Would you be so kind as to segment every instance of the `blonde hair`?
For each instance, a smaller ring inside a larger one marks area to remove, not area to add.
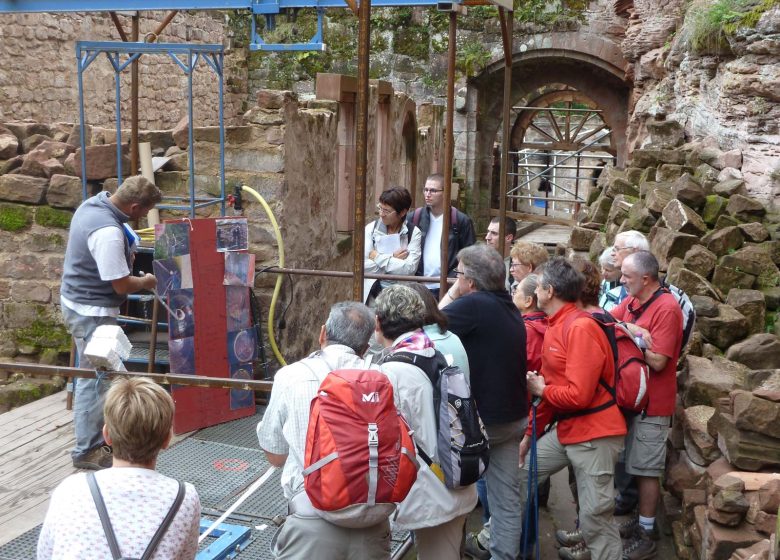
[[[114,457],[137,464],[146,464],[154,460],[170,435],[173,423],[174,405],[172,397],[160,386],[148,378],[137,377],[133,378],[119,378],[114,381],[107,393],[104,408],[105,423],[110,437]]]
[[[520,240],[514,243],[510,252],[510,256],[523,264],[530,265],[533,271],[541,264],[545,263],[549,257],[547,250],[541,245]]]

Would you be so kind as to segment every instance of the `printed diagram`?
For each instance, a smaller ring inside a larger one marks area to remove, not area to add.
[[[226,286],[227,332],[233,332],[249,328],[250,326],[250,311],[249,292],[247,288],[242,286]]]
[[[169,340],[169,353],[170,371],[173,373],[190,374],[195,374],[195,362],[194,337],[186,337],[188,338],[174,339]]]
[[[154,255],[155,259],[166,259],[177,256],[188,255],[190,252],[190,241],[189,237],[191,225],[187,222],[182,222],[178,223],[164,223],[155,225],[155,244]]]
[[[257,337],[254,329],[246,329],[228,334],[228,356],[231,364],[245,363],[254,361],[256,356],[257,344]]]
[[[248,249],[248,227],[246,218],[237,218],[233,219],[216,219],[216,237],[217,251],[221,252],[232,251],[240,251]]]

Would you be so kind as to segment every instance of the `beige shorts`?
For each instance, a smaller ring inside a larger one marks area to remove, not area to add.
[[[661,475],[665,472],[666,442],[670,426],[670,416],[648,416],[644,418],[640,415],[636,415],[629,423],[629,430],[626,437],[625,456],[626,472],[635,476],[656,477]]]

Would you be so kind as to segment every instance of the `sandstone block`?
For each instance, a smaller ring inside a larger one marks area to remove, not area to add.
[[[81,140],[80,136],[81,132],[81,125],[77,123],[73,125],[73,126],[66,140],[66,143],[74,147],[81,147]],[[84,128],[85,138],[85,146],[89,146],[94,144],[93,139],[93,130],[91,125],[86,124]]]
[[[650,250],[653,254],[658,259],[661,270],[666,270],[672,257],[678,257],[683,258],[685,254],[699,239],[697,236],[678,232],[666,228],[654,227],[653,231]]]
[[[701,240],[704,245],[711,251],[720,257],[726,254],[730,251],[739,249],[743,245],[744,241],[741,231],[737,226],[730,226],[707,233]]]
[[[5,160],[13,158],[18,154],[19,142],[17,137],[8,129],[0,125],[0,160]]]
[[[14,301],[21,302],[49,303],[51,300],[51,290],[47,285],[36,283],[32,284],[15,282],[11,288],[11,296]]]
[[[257,92],[255,100],[257,106],[266,109],[280,109],[288,102],[297,100],[297,95],[290,91],[261,89]]]
[[[570,247],[576,251],[588,251],[591,244],[599,232],[593,230],[580,227],[573,227],[569,241]]]
[[[639,188],[636,184],[632,183],[626,179],[618,177],[615,177],[608,185],[606,195],[612,198],[614,198],[619,195],[626,195],[634,197],[639,197]]]
[[[743,173],[738,169],[730,167],[726,167],[719,172],[717,179],[718,183],[729,180],[734,179],[743,179]],[[745,194],[744,192],[739,194]]]
[[[51,136],[51,127],[47,124],[31,122],[8,122],[3,125],[12,132],[19,140],[23,140],[33,135]]]
[[[770,514],[777,514],[778,510],[780,507],[780,479],[775,479],[767,482],[761,486],[758,492],[759,499],[758,500],[760,510]]]
[[[755,277],[737,268],[732,268],[720,265],[716,266],[713,274],[712,283],[715,287],[725,293],[732,287],[744,289],[751,289],[755,283]]]
[[[742,152],[739,148],[721,153],[712,164],[714,168],[721,170],[727,168],[736,168],[738,169],[742,167]]]
[[[718,302],[710,297],[698,295],[694,295],[690,297],[697,317],[717,317],[718,313]]]
[[[724,491],[743,493],[745,490],[745,482],[740,478],[729,473],[720,476],[713,481],[713,493]]]
[[[705,490],[701,488],[691,488],[689,489],[684,489],[682,493],[682,507],[683,521],[687,524],[693,523],[694,519],[694,508],[699,505],[707,505],[707,494]]]
[[[760,287],[772,287],[777,285],[780,278],[780,270],[774,262],[770,253],[768,245],[760,244],[762,245],[751,245],[744,247],[733,253],[723,256],[720,262],[722,266],[730,268],[750,274],[757,278],[757,285]]]
[[[739,194],[735,194],[730,197],[726,210],[728,214],[738,219],[748,221],[753,221],[756,217],[761,218],[766,214],[766,209],[760,201]]]
[[[707,278],[712,273],[717,262],[717,256],[702,245],[694,244],[685,254],[683,260],[685,267],[705,278]]]
[[[733,288],[729,291],[726,301],[727,304],[731,305],[746,317],[749,327],[749,332],[752,334],[762,332],[764,328],[766,304],[764,294],[757,290],[749,290]]]
[[[700,216],[689,207],[678,200],[671,200],[664,209],[662,214],[667,227],[675,231],[682,233],[686,233],[698,236],[703,235],[707,229],[706,225]]]
[[[753,524],[756,530],[760,533],[768,536],[775,533],[778,522],[778,514],[771,514],[761,511],[756,514],[755,520]]]
[[[734,226],[739,226],[741,222],[737,219],[731,216],[724,213],[719,216],[716,221],[713,229],[718,230]]]
[[[38,134],[34,134],[28,137],[27,137],[22,140],[22,153],[28,153],[36,148],[37,146],[46,141],[50,141],[53,139],[48,135]]]
[[[731,396],[733,405],[733,415],[736,420],[736,425],[738,429],[756,432],[775,438],[780,438],[780,403],[770,401],[759,397],[747,391],[734,391]],[[777,345],[780,346],[780,340],[776,340]]]
[[[18,155],[14,157],[1,163],[0,164],[0,176],[14,171],[21,167],[21,166],[24,161],[24,156]]]
[[[642,201],[634,203],[629,212],[625,222],[625,230],[636,230],[647,234],[657,222],[657,218],[646,208]]]
[[[612,200],[606,223],[620,226],[624,220],[625,220],[633,203],[626,199],[625,195],[619,195],[614,199]]]
[[[683,173],[686,168],[682,165],[670,164],[663,164],[657,169],[656,177],[658,181],[674,181],[680,177]]]
[[[744,316],[731,306],[726,304],[719,304],[718,308],[719,312],[717,317],[702,317],[701,320],[697,320],[697,325],[706,340],[725,351],[731,345],[747,336],[748,330],[747,320]]]
[[[63,164],[56,159],[52,158],[47,159],[44,153],[40,152],[36,149],[31,152],[26,156],[22,165],[19,169],[18,173],[29,176],[47,178],[47,179],[56,174],[62,174],[65,170]]]
[[[719,217],[725,212],[728,201],[727,199],[716,194],[706,196],[704,207],[702,210],[702,218],[706,224],[711,226],[715,225]]]
[[[698,489],[704,492],[704,484],[705,468],[692,462],[685,451],[681,450],[675,457],[669,457],[664,485],[664,487],[677,497],[683,497],[684,490]]]
[[[600,224],[606,224],[613,202],[611,199],[602,194],[590,208],[588,220]]]
[[[775,467],[780,465],[780,440],[754,432],[738,429],[733,415],[717,412],[713,417],[713,421],[718,431],[718,445],[725,458],[732,464],[742,470],[755,471],[767,467]]]
[[[116,144],[105,144],[101,145],[88,146],[85,150],[86,158],[86,178],[89,180],[103,180],[112,177],[117,177],[117,149]],[[71,168],[77,176],[81,177],[81,150],[79,147],[66,161],[66,169]],[[127,177],[130,173],[129,145],[125,144],[122,147],[122,162],[123,176]]]
[[[42,204],[47,184],[47,179],[17,174],[0,176],[0,199],[31,204]]]
[[[741,524],[744,520],[745,516],[745,512],[728,512],[716,508],[714,504],[715,499],[711,497],[708,501],[708,519],[718,525],[730,527],[735,527]]]
[[[645,201],[645,206],[650,213],[657,218],[661,216],[663,210],[666,206],[673,198],[673,194],[671,189],[656,187],[648,190]]]
[[[720,291],[711,284],[702,276],[690,270],[684,269],[679,271],[676,278],[671,282],[676,286],[684,290],[689,296],[696,295],[703,295],[714,299],[720,301],[724,299]]]
[[[730,179],[716,183],[713,189],[714,194],[718,195],[725,198],[729,198],[733,195],[738,194],[743,195],[747,195],[747,189],[746,191],[744,180],[740,179]]]
[[[699,209],[703,207],[706,197],[706,193],[704,187],[692,178],[689,174],[685,173],[677,180],[673,183],[672,188],[674,196],[687,205],[694,209]]]
[[[689,355],[685,358],[688,372],[683,399],[684,405],[688,407],[699,405],[704,405],[714,407],[720,398],[728,397],[729,393],[733,390],[745,387],[747,375],[747,368],[743,365],[721,358],[716,357],[712,361],[706,358]]]
[[[721,455],[715,440],[707,431],[707,422],[715,411],[712,407],[700,405],[691,407],[684,410],[683,418],[684,430],[684,446],[690,460],[695,463],[702,466],[706,466],[716,459]]]
[[[750,242],[760,243],[769,239],[770,234],[766,227],[761,222],[753,222],[745,224],[740,224],[739,227],[745,239]]]
[[[770,560],[769,552],[770,548],[769,540],[764,539],[746,548],[741,548],[735,551],[729,560]]]
[[[185,150],[189,147],[189,121],[187,116],[184,116],[177,124],[172,131],[172,135],[174,142],[180,149]]]
[[[720,490],[713,496],[712,507],[723,512],[734,513],[742,513],[742,519],[749,508],[749,504],[742,491],[736,490]]]
[[[639,149],[632,152],[632,165],[636,167],[656,167],[662,163],[685,164],[686,155],[683,151],[670,149]]]
[[[710,165],[705,163],[701,163],[694,169],[693,178],[705,187],[705,191],[709,190],[711,191],[718,179],[719,171]]]
[[[53,175],[50,180],[49,187],[46,193],[46,202],[53,207],[74,209],[78,207],[82,201],[82,186],[81,181],[78,177],[63,175]]]
[[[684,128],[679,122],[671,120],[659,120],[653,119],[646,122],[647,129],[650,136],[651,141],[650,145],[655,148],[668,149],[675,148],[682,145],[685,140]]]

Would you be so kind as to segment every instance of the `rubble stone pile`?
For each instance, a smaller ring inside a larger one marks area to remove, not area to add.
[[[626,169],[606,168],[590,196],[587,215],[572,232],[569,249],[588,252],[594,260],[620,231],[638,230],[646,234],[668,282],[683,289],[690,296],[697,314],[696,329],[678,367],[678,405],[670,438],[663,504],[666,531],[673,534],[678,557],[714,560],[778,559],[777,538],[780,501],[780,268],[780,201],[765,203],[750,196],[742,177],[742,153],[738,150],[721,151],[711,138],[685,143],[685,134],[679,122],[649,121],[650,145],[635,151]],[[766,169],[773,181],[780,181],[780,170]]]

